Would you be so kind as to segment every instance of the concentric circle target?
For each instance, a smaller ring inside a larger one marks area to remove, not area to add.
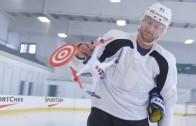
[[[59,67],[64,65],[70,61],[75,55],[77,51],[77,46],[74,44],[68,43],[70,44],[66,44],[60,47],[54,52],[53,53],[50,58],[50,64],[54,67]]]

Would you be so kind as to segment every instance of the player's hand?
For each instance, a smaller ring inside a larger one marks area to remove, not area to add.
[[[163,117],[165,113],[165,107],[164,102],[162,97],[158,91],[157,88],[152,89],[149,93],[149,104],[148,108],[149,118],[150,122],[156,122],[160,121]]]
[[[94,48],[93,48],[91,43],[89,42],[85,42],[78,45],[78,50],[76,56],[77,54],[77,57],[81,58],[85,58],[92,55]]]

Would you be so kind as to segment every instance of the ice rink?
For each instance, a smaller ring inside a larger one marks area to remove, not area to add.
[[[40,111],[37,112],[28,112],[22,113],[8,114],[0,115],[0,121],[2,126],[86,126],[86,121],[89,114],[89,111]],[[196,124],[196,116],[174,116],[174,126],[195,126]],[[156,126],[156,124],[151,124],[151,126]]]
[[[0,126],[87,126],[87,120],[92,106],[100,106],[100,108],[112,108],[110,112],[115,110],[119,117],[128,117],[129,113],[123,110],[129,110],[135,118],[139,118],[141,113],[147,113],[148,110],[147,103],[158,105],[159,109],[165,111],[165,116],[172,109],[174,116],[173,126],[196,126],[196,13],[196,0],[0,0],[0,110]],[[157,96],[151,90],[156,87],[160,89]],[[99,101],[94,93],[104,98]],[[157,126],[157,123],[150,123],[150,126]],[[153,93],[153,97],[148,97]],[[95,103],[93,99],[97,99]],[[170,108],[174,103],[174,107]]]

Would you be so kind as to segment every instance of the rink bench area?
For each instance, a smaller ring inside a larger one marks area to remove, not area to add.
[[[47,97],[29,96],[20,96],[14,95],[16,96],[6,95],[0,95],[0,115],[7,114],[17,113],[22,112],[49,111],[83,111],[90,112],[91,104],[91,100],[89,99],[77,99],[69,98],[51,97]],[[174,115],[178,116],[182,116],[185,114],[186,108],[184,104],[180,105],[176,104],[174,108]]]

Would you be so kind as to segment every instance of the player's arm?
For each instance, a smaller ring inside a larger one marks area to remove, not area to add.
[[[158,122],[158,125],[161,126],[173,126],[173,107],[175,104],[177,100],[177,76],[176,61],[175,57],[172,55],[168,61],[169,69],[166,81],[164,86],[161,92],[161,96],[162,96],[165,103],[165,114],[162,120]]]
[[[72,60],[70,63],[70,66],[74,68],[74,69],[78,71],[84,64],[83,63],[87,57],[91,56],[94,50],[94,49],[91,43],[89,42],[80,42],[82,43],[78,43],[77,46],[78,51],[77,51],[76,55]],[[109,40],[107,39],[110,38],[114,36],[118,33],[120,32],[116,30],[111,30],[109,31],[101,37],[98,38],[97,41],[105,40]],[[98,57],[100,57],[100,56],[103,52],[106,45],[113,41],[114,40],[110,40],[106,42],[107,43],[102,44],[98,52]]]

